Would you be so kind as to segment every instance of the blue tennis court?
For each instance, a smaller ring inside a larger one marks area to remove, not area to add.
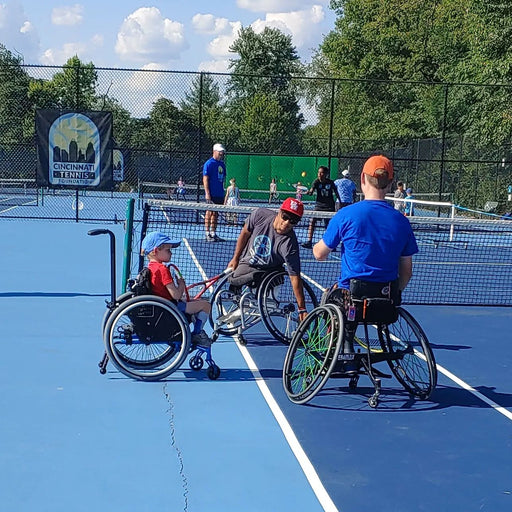
[[[30,511],[133,510],[236,511],[286,510],[401,511],[509,511],[512,505],[512,404],[510,331],[512,311],[508,308],[409,306],[431,340],[439,368],[439,384],[429,401],[412,401],[395,380],[384,381],[379,409],[373,411],[365,400],[372,386],[364,377],[355,393],[347,393],[347,381],[333,379],[307,407],[294,405],[286,399],[280,378],[286,347],[272,340],[260,324],[247,333],[247,348],[223,336],[213,347],[215,359],[223,372],[216,382],[185,367],[161,382],[149,383],[130,380],[109,366],[106,376],[99,373],[97,364],[102,355],[101,321],[110,292],[108,239],[85,234],[99,225],[5,220],[0,225],[4,246],[2,253],[5,271],[0,298],[4,341],[1,361],[0,498],[3,510]],[[121,273],[123,226],[107,226],[117,234],[118,277]],[[208,274],[208,260],[200,262]]]

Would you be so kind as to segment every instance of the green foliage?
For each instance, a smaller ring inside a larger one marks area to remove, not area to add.
[[[276,152],[287,151],[291,153],[301,152],[300,137],[300,128],[304,121],[298,104],[297,89],[292,75],[300,70],[298,55],[290,37],[275,29],[266,27],[260,34],[256,34],[252,28],[242,28],[237,39],[229,50],[238,53],[239,58],[231,60],[230,67],[234,74],[229,79],[227,109],[235,125],[227,123],[229,127],[234,128],[238,135],[235,143],[237,147],[266,152]]]
[[[28,91],[30,80],[27,74],[21,67],[22,62],[21,57],[15,56],[0,43],[0,130],[2,145],[6,147],[12,144],[28,141],[32,133],[27,122],[25,121],[27,112],[31,111],[31,104],[28,98]]]
[[[93,63],[83,64],[77,56],[69,59],[63,67],[63,71],[56,73],[52,79],[47,81],[43,80],[36,80],[31,83],[30,92],[29,96],[38,108],[54,108],[84,110],[89,110],[93,108],[96,98],[97,73]]]

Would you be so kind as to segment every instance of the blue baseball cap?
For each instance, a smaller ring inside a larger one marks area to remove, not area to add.
[[[181,243],[181,240],[174,240],[169,237],[163,233],[157,231],[153,231],[146,234],[145,238],[143,239],[141,247],[143,252],[146,254],[148,254],[158,247],[164,244],[169,244],[173,248],[179,247]]]

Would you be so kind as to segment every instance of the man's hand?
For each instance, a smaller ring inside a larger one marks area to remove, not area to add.
[[[301,322],[305,320],[308,314],[309,313],[305,310],[299,310],[299,322]]]
[[[239,259],[237,258],[233,258],[228,264],[226,268],[230,268],[234,271],[237,267],[239,263]]]

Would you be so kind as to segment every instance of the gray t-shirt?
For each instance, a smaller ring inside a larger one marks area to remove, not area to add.
[[[258,208],[252,212],[246,221],[246,227],[251,232],[251,236],[241,257],[240,263],[244,263],[259,269],[267,269],[280,268],[285,262],[287,265],[287,269],[289,276],[300,275],[300,269],[299,246],[296,236],[293,230],[283,235],[277,233],[273,227],[273,223],[276,216],[275,212],[265,208]]]

